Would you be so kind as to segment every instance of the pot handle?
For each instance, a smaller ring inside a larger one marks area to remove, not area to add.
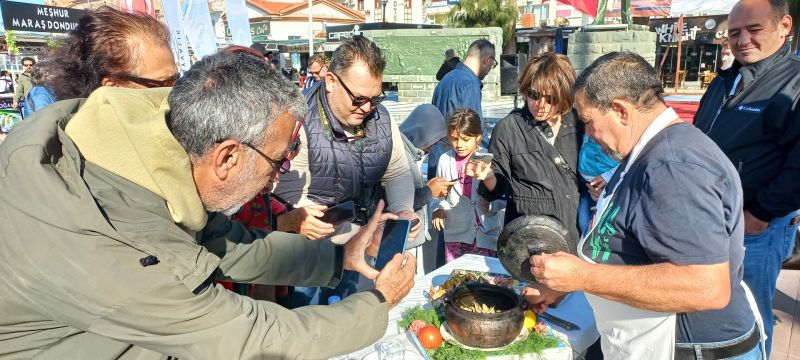
[[[521,299],[519,307],[524,311],[530,310],[531,308],[530,302],[521,295],[520,294]]]

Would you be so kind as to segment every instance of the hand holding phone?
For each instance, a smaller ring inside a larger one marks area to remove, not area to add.
[[[437,177],[430,180],[426,184],[431,191],[432,197],[439,198],[445,196],[456,182],[459,180],[447,180],[441,177]]]
[[[410,220],[401,219],[396,220],[387,220],[384,226],[382,237],[374,268],[380,272],[392,258],[397,254],[402,254],[405,250],[406,245],[411,225]]]
[[[355,214],[354,205],[353,201],[348,201],[329,208],[325,210],[323,215],[320,220],[331,224],[335,226],[343,223],[351,221],[355,218]]]
[[[493,154],[489,153],[482,154],[478,153],[474,153],[466,167],[466,174],[474,178],[482,181],[493,177],[494,175],[491,167],[491,163],[493,159]]]
[[[477,161],[482,162],[486,164],[490,164],[492,162],[493,158],[493,154],[489,153],[477,153],[477,152],[472,155],[470,161]]]

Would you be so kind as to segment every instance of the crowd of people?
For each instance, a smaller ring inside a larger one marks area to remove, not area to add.
[[[25,58],[14,101],[25,99],[26,119],[0,146],[0,208],[5,215],[0,240],[0,358],[325,358],[358,350],[377,341],[386,331],[389,311],[410,292],[416,276],[442,265],[466,254],[498,256],[497,239],[506,224],[525,217],[547,217],[564,226],[568,251],[529,256],[534,279],[521,293],[539,313],[574,291],[586,293],[601,337],[586,358],[633,359],[770,358],[772,332],[772,303],[781,262],[791,254],[800,216],[800,62],[786,40],[793,24],[784,0],[740,0],[729,14],[729,45],[734,61],[708,87],[692,125],[682,119],[664,102],[664,90],[652,65],[636,53],[606,53],[577,75],[567,56],[548,52],[530,59],[516,82],[525,102],[488,131],[482,118],[482,81],[497,64],[494,44],[484,39],[473,42],[461,58],[449,48],[430,104],[420,105],[399,125],[384,106],[383,75],[387,63],[379,46],[361,35],[344,40],[329,59],[322,54],[308,58],[309,76],[300,87],[275,68],[272,55],[262,47],[231,46],[201,59],[179,77],[165,25],[146,15],[125,13],[106,7],[88,12],[56,53],[59,60]],[[382,270],[372,268],[386,220],[411,220],[406,253],[396,255]],[[354,204],[354,219],[339,225],[323,221],[326,209],[347,202]]]

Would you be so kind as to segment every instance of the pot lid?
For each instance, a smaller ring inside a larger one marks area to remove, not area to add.
[[[569,236],[568,231],[561,222],[549,216],[533,215],[518,217],[507,224],[499,236],[497,246],[499,259],[504,268],[515,279],[526,282],[536,282],[530,270],[530,257],[535,254],[548,253],[554,253],[559,251],[574,253],[576,249],[570,249],[568,243]]]

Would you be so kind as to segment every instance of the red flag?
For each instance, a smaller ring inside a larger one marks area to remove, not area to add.
[[[136,12],[144,13],[149,15],[155,17],[155,11],[152,0],[120,0],[119,2],[121,10],[131,13]]]
[[[567,5],[571,5],[577,10],[591,17],[595,17],[597,13],[598,4],[598,0],[558,0],[558,2]],[[542,0],[543,3],[549,0]]]

